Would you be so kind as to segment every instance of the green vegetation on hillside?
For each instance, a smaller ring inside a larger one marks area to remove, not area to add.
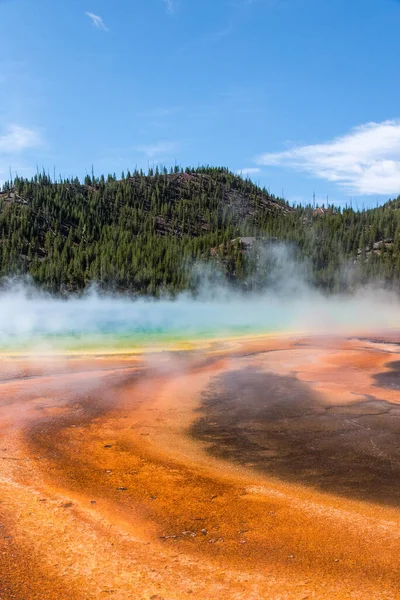
[[[392,201],[379,208],[360,212],[349,209],[304,207],[293,209],[287,203],[223,168],[202,167],[194,169],[155,170],[122,174],[121,178],[87,176],[83,184],[77,179],[54,182],[44,172],[29,180],[18,178],[5,184],[0,195],[0,273],[1,277],[30,275],[38,285],[52,292],[75,292],[95,281],[100,287],[154,295],[163,290],[173,293],[196,286],[196,281],[190,266],[197,262],[212,262],[224,270],[229,280],[248,289],[267,280],[268,262],[264,249],[278,240],[290,244],[295,260],[309,260],[311,282],[327,290],[345,289],[351,280],[363,281],[378,277],[397,286],[400,279],[400,200]]]

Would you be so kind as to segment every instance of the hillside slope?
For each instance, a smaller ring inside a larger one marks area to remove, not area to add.
[[[189,285],[187,265],[201,259],[212,247],[236,237],[246,230],[250,233],[266,227],[271,221],[283,219],[294,210],[254,185],[222,169],[197,169],[186,172],[140,174],[136,172],[118,180],[113,176],[97,179],[87,177],[83,185],[78,180],[53,183],[44,173],[29,181],[18,179],[6,187],[0,197],[0,272],[3,276],[13,274],[30,274],[37,283],[53,291],[81,289],[94,280],[102,286],[110,286],[135,292],[153,294],[162,287],[173,291],[183,289]]]
[[[260,188],[223,168],[202,167],[195,169],[127,173],[118,180],[115,176],[101,177],[87,176],[82,184],[78,179],[52,182],[47,174],[39,174],[29,181],[18,178],[11,183],[6,183],[0,196],[0,276],[30,275],[38,285],[53,292],[75,292],[95,281],[100,287],[135,293],[155,295],[164,290],[174,293],[197,286],[191,267],[194,263],[210,261],[224,271],[229,281],[249,289],[264,284],[272,266],[266,259],[265,249],[278,240],[290,245],[292,261],[306,261],[311,282],[328,290],[344,289],[354,283],[378,277],[396,286],[400,276],[400,222],[399,199],[374,210],[357,212],[350,209],[303,207],[295,209]]]

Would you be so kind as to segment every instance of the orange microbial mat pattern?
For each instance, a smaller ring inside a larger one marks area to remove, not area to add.
[[[387,334],[354,338],[287,336],[213,341],[201,348],[169,352],[52,356],[1,356],[0,378],[0,600],[178,599],[275,600],[396,600],[400,596],[400,336]]]

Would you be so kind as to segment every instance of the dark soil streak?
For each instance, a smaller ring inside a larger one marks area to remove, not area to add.
[[[393,361],[387,364],[387,366],[390,370],[378,374],[374,377],[377,386],[388,389],[400,390],[400,361]]]
[[[400,506],[400,410],[389,402],[369,398],[350,405],[328,407],[310,387],[294,378],[263,372],[253,368],[247,368],[216,377],[207,392],[203,394],[201,416],[191,429],[191,433],[195,438],[209,443],[208,452],[213,455],[269,474],[290,482],[304,484],[320,490],[358,499]]]

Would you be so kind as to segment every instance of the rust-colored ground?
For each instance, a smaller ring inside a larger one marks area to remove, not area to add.
[[[179,599],[185,598],[262,600],[351,599],[400,599],[400,348],[396,337],[362,339],[280,337],[222,343],[211,346],[208,351],[147,356],[77,357],[28,360],[22,357],[2,357],[0,379],[0,600]]]

